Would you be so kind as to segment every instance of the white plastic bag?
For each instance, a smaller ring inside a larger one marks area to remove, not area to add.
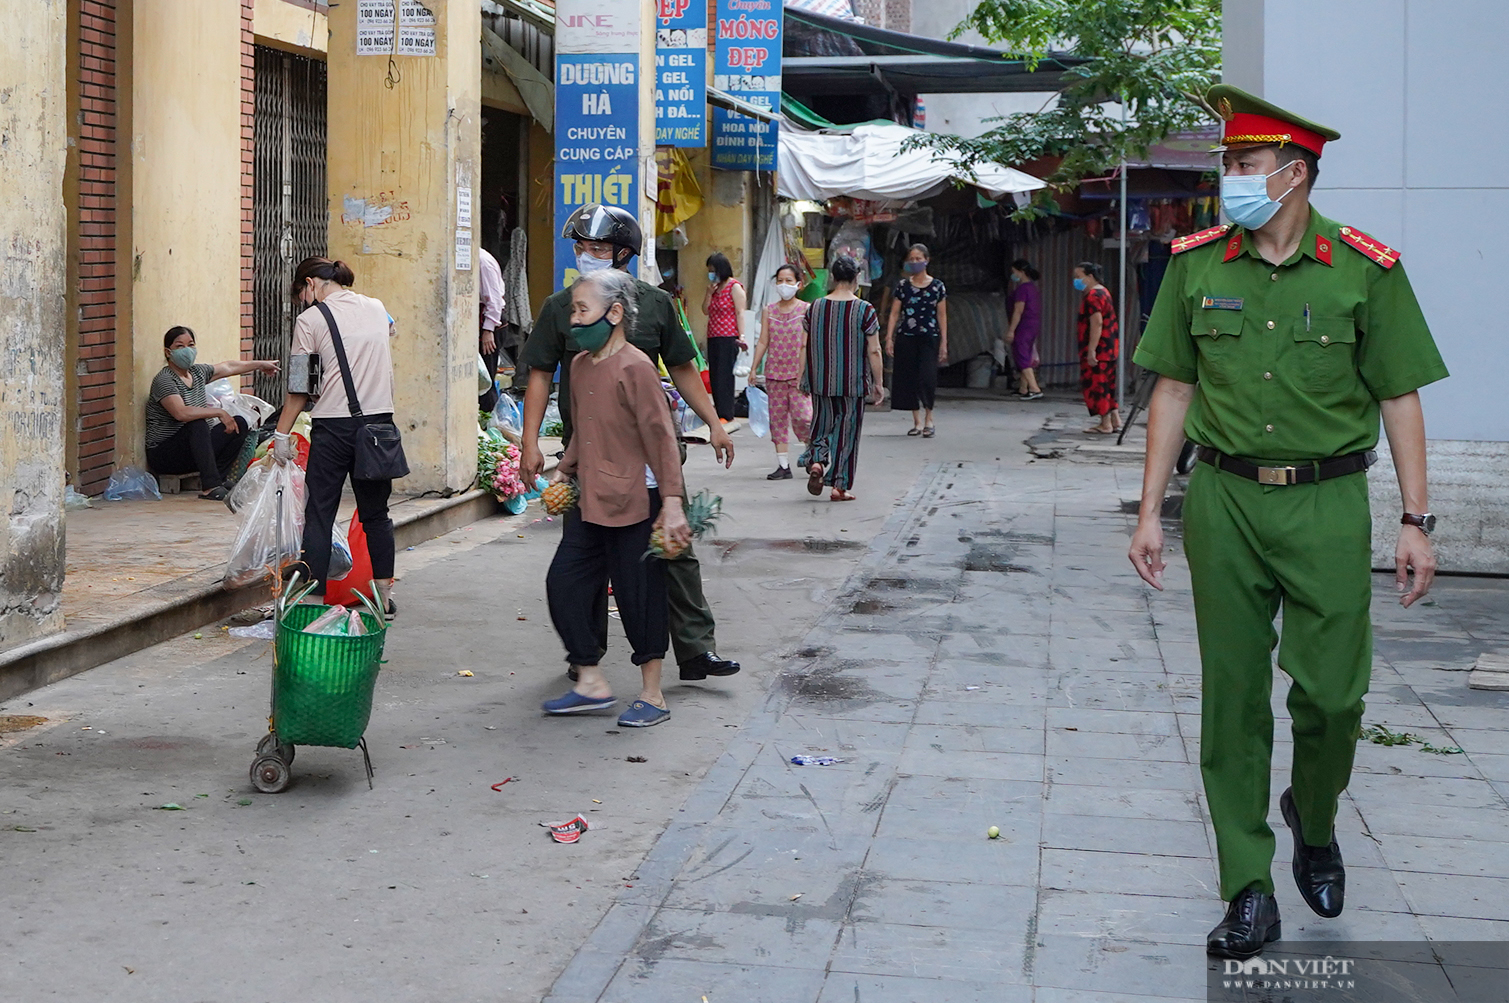
[[[231,490],[226,500],[227,505],[233,513],[239,513],[250,504],[260,493],[262,485],[275,461],[269,451],[263,458],[252,463]]]
[[[332,527],[332,539],[331,556],[327,576],[328,581],[336,581],[345,578],[353,569],[353,559],[347,538],[346,530],[338,518]]]
[[[231,550],[224,582],[227,588],[240,588],[280,572],[282,565],[299,559],[304,521],[305,495],[305,472],[294,463],[277,464],[270,456],[248,470],[247,480],[258,470],[255,494],[241,512],[241,525]],[[281,521],[279,498],[281,490]]]
[[[212,382],[206,385],[206,393],[209,404],[227,411],[233,416],[245,418],[248,428],[258,428],[275,410],[273,405],[253,395],[239,393],[230,377]]]
[[[149,473],[137,467],[129,466],[113,471],[102,497],[107,501],[128,501],[161,500],[161,494],[155,478]]]
[[[769,421],[768,396],[763,389],[751,385],[745,391],[748,403],[748,427],[754,435],[760,438],[765,438],[769,432]]]
[[[522,430],[522,413],[518,403],[510,394],[501,393],[497,403],[487,423],[487,429],[497,429],[508,441],[516,443],[521,442]]]

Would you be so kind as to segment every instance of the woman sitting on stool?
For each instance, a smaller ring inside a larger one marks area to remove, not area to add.
[[[168,363],[152,380],[146,411],[146,443],[148,464],[155,474],[199,474],[203,491],[199,498],[222,501],[228,493],[223,484],[227,472],[232,468],[249,430],[246,421],[208,403],[206,384],[222,378],[254,372],[276,373],[280,367],[277,361],[234,361],[215,364],[196,363],[195,335],[189,327],[175,326],[164,335],[164,354]]]

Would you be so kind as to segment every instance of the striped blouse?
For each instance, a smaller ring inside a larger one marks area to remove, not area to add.
[[[807,364],[802,390],[818,396],[862,397],[870,392],[872,379],[867,352],[866,340],[879,334],[879,317],[871,304],[861,299],[841,300],[823,298],[812,303],[805,312],[804,325],[807,331]]]

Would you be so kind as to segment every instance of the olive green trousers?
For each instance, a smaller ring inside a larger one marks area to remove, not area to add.
[[[1292,680],[1287,699],[1294,746],[1291,782],[1307,845],[1323,846],[1330,842],[1340,793],[1348,786],[1372,663],[1370,517],[1365,473],[1304,485],[1268,486],[1201,462],[1192,473],[1183,508],[1185,547],[1191,574],[1202,668],[1201,770],[1217,841],[1221,898],[1228,901],[1250,885],[1271,895],[1275,834],[1268,824],[1274,719],[1271,706],[1272,654],[1276,646],[1279,666]],[[1282,639],[1273,621],[1282,610]]]
[[[690,543],[681,557],[665,562],[671,647],[677,664],[682,665],[706,653],[716,653],[715,621],[703,591],[699,562]],[[608,598],[606,591],[594,598],[594,616],[598,625],[599,650],[607,652],[609,615]]]

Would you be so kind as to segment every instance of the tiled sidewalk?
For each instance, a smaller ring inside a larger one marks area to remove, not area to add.
[[[1030,468],[949,464],[925,472],[739,739],[717,763],[553,989],[553,1003],[768,1000],[795,1001],[1092,1001],[1205,998],[1204,935],[1222,913],[1198,769],[1199,667],[1187,578],[1176,544],[1164,594],[1141,587],[1123,555],[1140,474],[1134,468],[1044,463]],[[1287,940],[1509,940],[1509,695],[1469,692],[1463,671],[1481,651],[1509,648],[1505,582],[1443,581],[1432,604],[1402,612],[1380,578],[1377,660],[1366,720],[1466,754],[1433,756],[1416,746],[1363,745],[1337,830],[1349,867],[1347,912],[1339,920],[1319,921],[1299,900],[1288,875],[1288,832],[1273,809],[1280,850],[1274,869]],[[1276,677],[1275,797],[1287,782],[1286,681]],[[796,767],[789,759],[801,754],[838,756],[838,765]]]

